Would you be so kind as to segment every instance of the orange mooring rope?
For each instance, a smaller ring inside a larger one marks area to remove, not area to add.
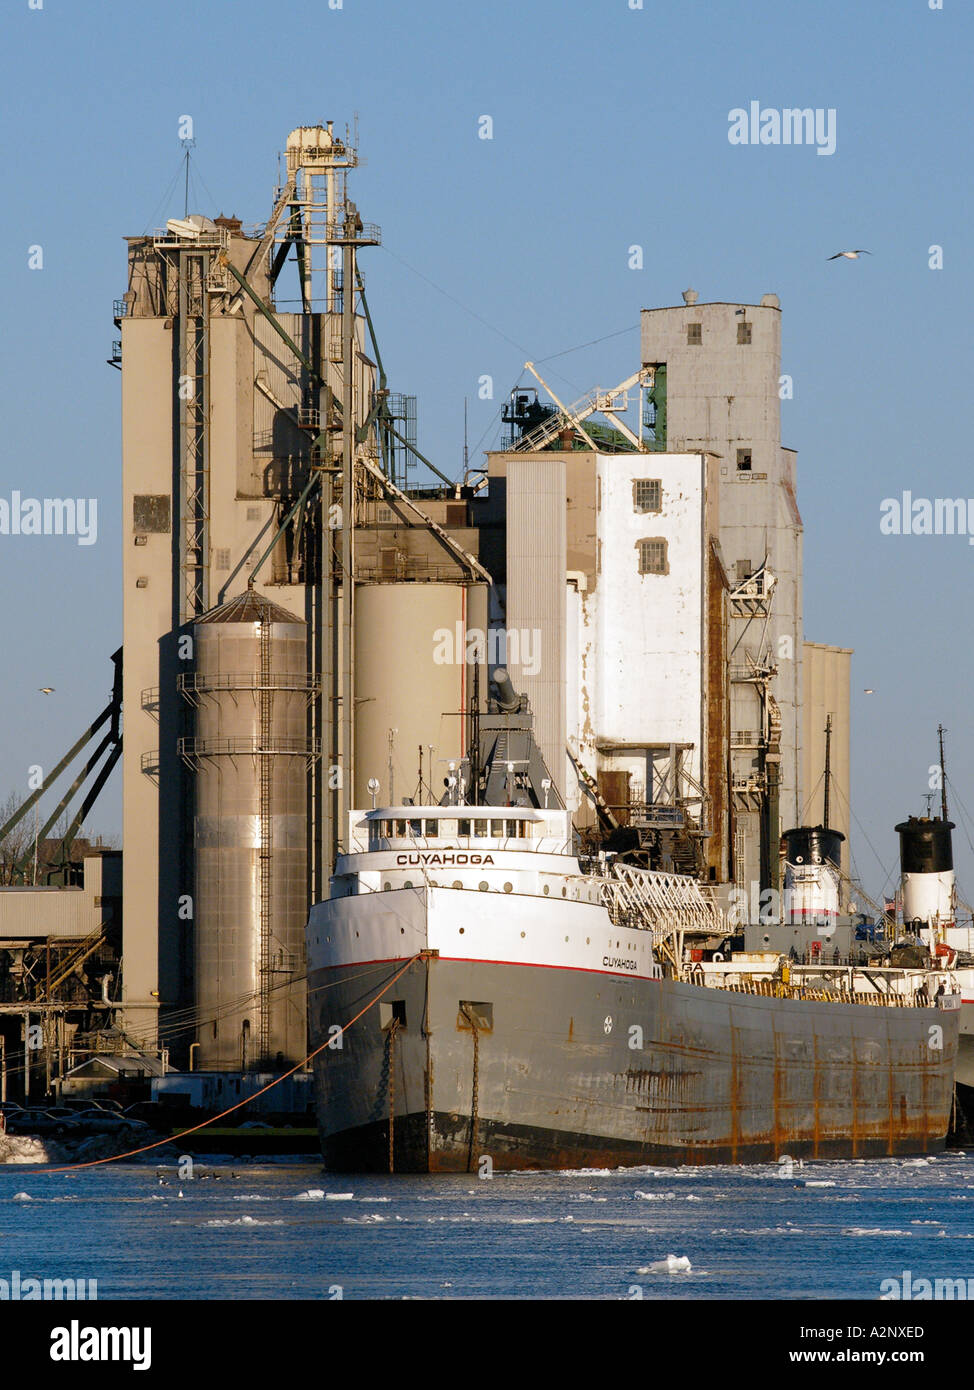
[[[204,1121],[178,1134],[121,1154],[58,1167],[47,1167],[43,1165],[0,1164],[0,1173],[19,1173],[25,1171],[42,1171],[46,1173],[63,1173],[119,1161],[174,1143],[212,1124],[248,1104],[259,1095],[263,1094],[305,1066],[330,1045],[331,1039],[315,1049],[302,1061],[251,1095]],[[416,960],[421,959],[424,953],[420,952],[410,958],[379,992],[351,1019],[342,1028],[342,1034],[371,1009]]]

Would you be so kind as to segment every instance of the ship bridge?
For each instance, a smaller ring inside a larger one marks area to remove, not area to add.
[[[351,812],[349,820],[349,853],[375,852],[380,850],[422,847],[482,848],[486,847],[570,854],[572,833],[569,813],[563,809],[545,810],[515,806],[453,805],[405,806],[378,808],[365,812]]]
[[[339,858],[332,882],[333,896],[427,886],[542,894],[598,900],[597,886],[586,881],[573,851],[570,813],[562,808],[547,810],[529,807],[464,805],[403,805],[349,813],[348,852]]]

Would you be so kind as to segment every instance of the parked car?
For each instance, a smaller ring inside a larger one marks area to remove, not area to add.
[[[102,1110],[108,1113],[119,1114],[123,1113],[123,1108],[118,1101],[102,1097],[71,1097],[62,1098],[61,1104],[73,1111],[80,1112],[95,1110]]]
[[[55,1115],[43,1110],[29,1108],[14,1114],[6,1116],[6,1134],[15,1134],[60,1137],[81,1132],[80,1128],[73,1116]]]
[[[24,1107],[18,1103],[10,1101],[0,1102],[0,1114],[9,1115],[22,1112]]]
[[[138,1101],[126,1107],[123,1113],[128,1118],[148,1123],[152,1127],[156,1127],[164,1118],[163,1112],[167,1108],[159,1101]]]
[[[88,1133],[100,1133],[137,1136],[150,1133],[150,1127],[141,1121],[125,1116],[98,1109],[74,1112],[72,1117],[77,1126]]]

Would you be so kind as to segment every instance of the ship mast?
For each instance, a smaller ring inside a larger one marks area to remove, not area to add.
[[[823,828],[829,829],[830,807],[830,782],[832,715],[828,714],[825,730],[825,753],[824,786]]]
[[[944,728],[941,723],[938,727],[939,753],[941,781],[941,801],[942,819],[945,823],[948,818],[948,813],[946,787],[946,773],[944,753]]]

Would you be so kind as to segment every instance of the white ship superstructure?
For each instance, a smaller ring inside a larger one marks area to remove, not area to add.
[[[330,899],[313,907],[309,924],[310,966],[396,959],[420,950],[437,950],[445,958],[537,965],[656,979],[663,973],[654,956],[654,935],[660,943],[679,929],[720,934],[723,923],[718,909],[694,880],[635,869],[586,873],[573,852],[570,812],[519,807],[406,805],[351,813],[348,830],[349,852],[338,859]],[[627,912],[648,920],[655,904],[660,918],[660,932],[624,925]]]

